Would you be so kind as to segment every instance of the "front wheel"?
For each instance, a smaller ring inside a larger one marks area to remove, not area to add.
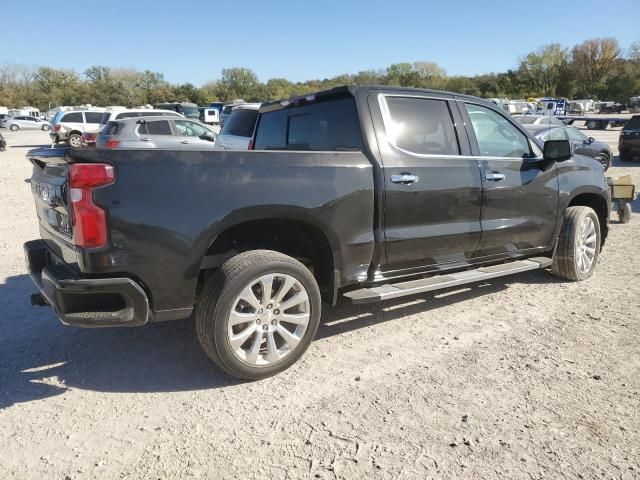
[[[552,271],[557,277],[572,281],[581,281],[591,277],[595,269],[601,245],[601,234],[598,216],[594,210],[585,206],[567,207],[553,259]]]
[[[255,250],[242,253],[225,262],[206,282],[197,307],[195,321],[198,338],[204,350],[217,365],[229,374],[244,380],[257,380],[277,374],[288,368],[300,358],[309,346],[317,330],[320,321],[321,303],[318,285],[310,271],[297,260],[277,252],[265,250]]]
[[[14,124],[15,125],[11,125],[10,128],[11,131],[15,131],[14,132],[19,130],[19,126]]]

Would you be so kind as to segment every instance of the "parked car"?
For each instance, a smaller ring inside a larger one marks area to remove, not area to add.
[[[225,122],[229,117],[234,107],[240,106],[248,103],[243,100],[239,99],[224,105],[221,111],[220,116],[220,126],[223,127]]]
[[[119,149],[128,149],[171,148],[208,150],[213,149],[216,135],[212,128],[199,122],[183,118],[175,118],[163,116],[140,118],[126,118],[109,122],[99,135],[96,144],[96,148]]]
[[[627,102],[627,108],[630,113],[640,113],[640,96],[636,96],[634,97],[630,97]]]
[[[634,115],[631,119],[626,122],[621,131],[619,138],[618,147],[620,159],[624,161],[631,161],[640,156],[640,115]]]
[[[221,150],[248,150],[256,123],[260,104],[243,104],[233,108],[232,112],[222,128],[216,142],[215,148]]]
[[[7,146],[7,142],[6,141],[0,132],[0,151],[5,151]]]
[[[49,134],[54,144],[62,142],[66,142],[72,147],[77,148],[82,146],[82,134],[86,131],[95,131],[101,121],[105,109],[100,110],[82,110],[63,112],[58,112],[51,121],[51,130]]]
[[[354,303],[375,302],[547,267],[557,276],[573,282],[591,277],[608,230],[611,196],[601,165],[580,155],[573,156],[567,140],[541,142],[497,107],[476,97],[421,89],[351,86],[262,105],[254,136],[255,151],[218,151],[165,148],[156,150],[36,149],[27,154],[33,165],[31,185],[43,239],[25,243],[28,270],[39,292],[31,297],[32,303],[50,305],[65,324],[84,326],[130,326],[195,315],[195,331],[206,353],[226,372],[243,379],[259,379],[281,372],[299,359],[312,341],[320,321],[322,299],[335,306],[339,298]],[[167,138],[171,124],[185,120],[160,119]],[[136,119],[110,122],[115,127]],[[152,120],[137,120],[148,127]]]
[[[564,126],[565,124],[560,120],[556,117],[552,116],[540,115],[512,115],[512,117],[522,125],[529,125]]]
[[[170,110],[148,109],[133,109],[117,108],[119,109],[108,110],[103,113],[100,122],[96,127],[89,129],[82,134],[82,146],[94,146],[100,133],[110,121],[118,120],[126,118],[134,118],[158,116],[163,116],[179,118],[186,118],[181,114]]]
[[[199,114],[198,107],[195,103],[181,102],[169,102],[167,103],[163,103],[155,104],[154,107],[155,109],[164,110],[170,110],[179,113],[185,117],[197,120],[199,119]]]
[[[29,116],[17,116],[15,117],[8,117],[4,122],[4,126],[12,131],[17,131],[21,129],[25,129],[49,131],[50,127],[48,123],[40,118]]]
[[[572,145],[574,153],[586,156],[593,158],[602,164],[606,171],[610,166],[613,156],[612,152],[607,143],[595,140],[593,137],[588,137],[577,128],[569,126],[555,126],[549,127],[542,125],[526,125],[527,129],[532,132],[535,137],[543,141],[552,140],[568,140]]]

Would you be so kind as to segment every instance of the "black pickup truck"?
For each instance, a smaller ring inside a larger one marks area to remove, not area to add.
[[[492,104],[478,98],[429,90],[362,86],[341,88],[262,105],[250,151],[74,149],[38,149],[27,154],[33,165],[32,186],[42,238],[25,244],[29,272],[40,292],[32,295],[33,304],[51,305],[64,324],[82,326],[136,326],[151,322],[195,316],[197,334],[206,353],[224,370],[241,379],[259,379],[285,370],[303,354],[317,331],[323,302],[370,302],[430,291],[538,268],[549,268],[559,277],[576,282],[591,277],[608,230],[610,191],[601,164],[590,158],[573,155],[567,141],[547,141],[544,146]]]

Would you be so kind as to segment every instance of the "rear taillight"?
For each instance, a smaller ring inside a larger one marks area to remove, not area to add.
[[[61,129],[61,125],[59,124],[57,124],[53,126],[53,129],[52,127],[53,132],[57,132]]]
[[[87,248],[104,247],[108,239],[106,212],[93,202],[93,189],[113,183],[115,179],[115,173],[112,165],[99,163],[92,164],[76,163],[69,166],[69,183],[73,225],[73,239],[76,246]]]
[[[116,140],[109,139],[104,143],[104,147],[107,148],[115,148],[119,145],[120,141]]]
[[[251,138],[251,140],[249,142],[248,146],[248,150],[254,150],[255,143],[253,138]]]

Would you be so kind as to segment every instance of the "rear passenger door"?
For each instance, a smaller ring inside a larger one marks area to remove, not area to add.
[[[505,115],[487,106],[464,101],[459,103],[460,110],[465,118],[473,151],[481,165],[483,190],[482,201],[482,237],[475,254],[476,257],[496,256],[501,258],[545,248],[550,244],[555,226],[558,207],[558,186],[556,163],[543,161],[541,149],[534,143]]]
[[[482,189],[478,161],[470,155],[470,148],[460,115],[448,96],[386,93],[377,93],[369,97],[371,112],[380,111],[383,126],[375,128],[383,164],[384,182],[384,227],[387,270],[402,270],[427,266],[465,263],[472,257],[481,236],[480,218]]]
[[[151,121],[141,121],[137,131],[139,137],[139,141],[146,144],[150,148],[175,148],[179,145],[170,125],[169,120],[153,120]]]

